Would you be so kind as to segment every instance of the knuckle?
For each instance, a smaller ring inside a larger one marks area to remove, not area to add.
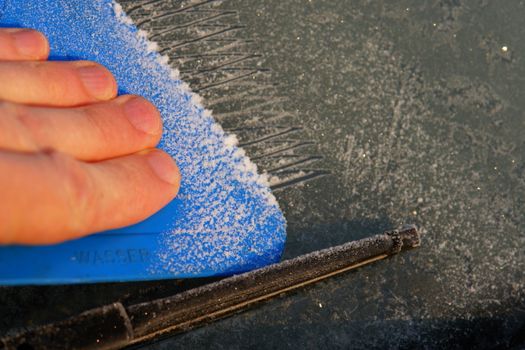
[[[4,118],[11,117],[13,113],[12,114],[12,110],[11,103],[5,101],[1,101],[0,99],[0,117]]]
[[[27,62],[28,68],[34,75],[34,79],[45,86],[45,95],[51,99],[64,98],[72,94],[71,86],[68,82],[74,79],[72,72],[62,68],[67,62],[41,61],[30,61],[32,62]]]
[[[0,100],[0,115],[4,116],[8,116],[16,114],[17,106],[17,105],[11,102],[5,101]]]
[[[94,185],[93,179],[81,162],[68,155],[59,152],[51,151],[46,153],[51,161],[56,176],[57,186],[61,187],[67,209],[71,213],[68,227],[74,232],[80,232],[91,226],[95,206]]]
[[[42,129],[38,118],[32,118],[29,107],[22,105],[17,105],[12,104],[12,105],[7,107],[11,115],[16,121],[19,126],[32,136],[36,137],[37,132]]]
[[[3,125],[2,130],[9,130],[11,143],[17,148],[24,150],[36,150],[39,148],[37,144],[38,134],[42,129],[37,118],[31,118],[29,107],[22,105],[4,101],[0,101],[0,125]]]
[[[91,133],[94,135],[97,140],[96,145],[100,146],[101,149],[105,149],[109,145],[110,145],[115,137],[116,130],[111,127],[112,118],[101,118],[101,116],[110,114],[103,110],[103,104],[99,105],[93,105],[90,107],[83,107],[81,110],[84,116],[88,123],[88,127],[91,129]]]

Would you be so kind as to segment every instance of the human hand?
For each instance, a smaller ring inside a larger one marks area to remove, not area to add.
[[[160,209],[177,195],[181,174],[169,155],[155,148],[161,136],[162,124],[159,113],[153,105],[141,97],[131,95],[116,97],[117,85],[111,73],[100,65],[88,61],[66,62],[48,62],[49,46],[44,36],[36,31],[21,29],[0,29],[0,244],[44,244],[60,242],[100,231],[126,226],[143,220]]]

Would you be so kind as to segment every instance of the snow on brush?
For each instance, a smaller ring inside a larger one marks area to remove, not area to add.
[[[169,58],[158,53],[158,44],[147,39],[147,33],[134,27],[133,22],[118,3],[109,1],[119,23],[120,36],[139,52],[143,52],[140,63],[148,73],[157,75],[146,79],[156,83],[149,86],[150,91],[142,91],[141,95],[147,97],[152,96],[162,114],[165,131],[160,146],[175,158],[182,172],[182,183],[179,195],[180,209],[186,213],[184,222],[177,222],[174,228],[162,234],[163,248],[160,253],[161,268],[180,273],[201,273],[210,266],[227,269],[234,255],[237,263],[250,265],[250,259],[267,254],[280,255],[280,251],[268,252],[269,240],[284,243],[284,221],[276,200],[269,188],[269,182],[266,174],[259,174],[256,166],[238,146],[236,135],[226,135],[221,126],[213,120],[211,111],[204,109],[200,96],[192,92],[189,86],[180,80],[178,71],[168,65]],[[275,227],[276,235],[260,237],[253,232],[267,231],[269,227]],[[208,261],[204,267],[200,262],[203,258]],[[274,244],[282,248],[282,243]],[[244,257],[247,261],[238,261]]]

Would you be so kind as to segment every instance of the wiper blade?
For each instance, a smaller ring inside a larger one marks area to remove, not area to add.
[[[418,246],[420,242],[420,236],[415,226],[409,226],[400,230],[390,231],[367,238],[311,253],[249,272],[230,277],[168,297],[128,306],[115,303],[87,311],[66,320],[28,330],[0,339],[0,349],[116,349],[157,337],[163,334],[182,332],[243,310],[259,302],[308,285]]]

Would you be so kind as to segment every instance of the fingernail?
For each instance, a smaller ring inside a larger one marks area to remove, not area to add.
[[[11,34],[14,40],[14,43],[18,52],[25,56],[38,56],[42,54],[44,49],[42,37],[39,33],[31,30],[21,29],[23,30],[18,30],[12,33]]]
[[[98,99],[108,99],[112,97],[113,91],[113,83],[112,79],[110,75],[106,70],[101,67],[95,65],[93,66],[86,66],[78,68],[78,73],[82,82],[86,89],[89,94]]]
[[[159,113],[153,105],[144,99],[139,97],[134,97],[124,103],[124,111],[131,124],[139,131],[155,135],[159,134],[161,129],[161,121]]]
[[[175,163],[173,159],[168,155],[159,151],[152,151],[147,154],[147,160],[150,166],[157,176],[162,180],[170,184],[174,185],[178,185],[180,180],[180,176],[178,168]]]

